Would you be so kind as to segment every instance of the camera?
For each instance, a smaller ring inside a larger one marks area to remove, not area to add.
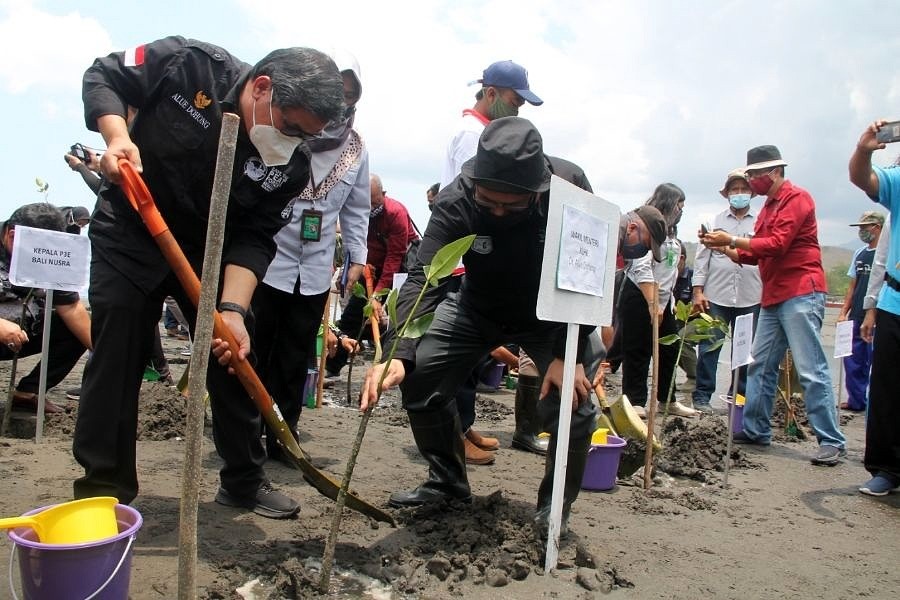
[[[77,143],[72,145],[70,149],[70,153],[81,161],[86,164],[90,164],[91,160],[91,154],[81,143]]]

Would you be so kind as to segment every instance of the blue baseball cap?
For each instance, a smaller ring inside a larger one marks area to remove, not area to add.
[[[525,68],[511,61],[507,60],[493,63],[483,71],[483,77],[477,81],[484,86],[488,86],[512,89],[525,100],[529,103],[536,106],[540,105],[544,102],[529,89],[527,73]]]

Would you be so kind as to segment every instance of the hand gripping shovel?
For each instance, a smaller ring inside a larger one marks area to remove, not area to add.
[[[158,210],[148,189],[130,162],[121,159],[119,165],[122,181],[122,188],[133,207],[137,210],[150,233],[193,304],[198,306],[200,294],[200,282]],[[255,371],[247,361],[238,361],[234,351],[230,364],[241,383],[271,429],[276,434],[286,453],[302,472],[305,479],[322,494],[335,501],[340,487],[339,483],[315,467],[305,458],[299,446]],[[395,521],[389,514],[366,502],[349,491],[346,498],[346,506],[376,520],[395,525]],[[236,340],[218,313],[214,312],[214,335],[226,341],[231,348],[239,348]]]

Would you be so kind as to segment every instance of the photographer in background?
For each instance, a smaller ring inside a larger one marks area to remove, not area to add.
[[[64,155],[64,159],[70,168],[81,175],[83,180],[95,195],[99,193],[99,191],[102,179],[99,173],[100,165],[100,153],[79,143],[76,143],[71,147],[70,152]],[[75,232],[68,231],[71,233],[79,233]]]

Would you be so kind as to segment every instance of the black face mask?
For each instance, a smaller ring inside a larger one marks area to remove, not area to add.
[[[526,221],[534,214],[535,210],[534,205],[525,210],[513,212],[509,212],[502,216],[497,216],[492,214],[489,209],[479,207],[478,214],[479,221],[488,232],[497,233],[508,230]]]

